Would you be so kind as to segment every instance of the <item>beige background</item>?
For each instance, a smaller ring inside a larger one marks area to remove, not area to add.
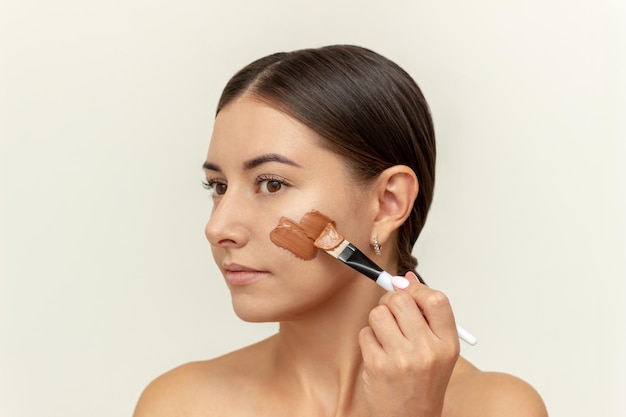
[[[432,286],[444,290],[451,298],[459,321],[479,337],[479,345],[462,352],[482,369],[507,371],[527,379],[542,393],[552,416],[624,416],[626,405],[618,396],[626,391],[625,340],[626,162],[625,7],[622,1],[348,1],[70,1],[14,0],[0,5],[0,116],[2,140],[2,277],[0,291],[0,414],[4,417],[129,416],[143,387],[155,376],[183,362],[212,357],[271,334],[276,326],[243,324],[232,314],[228,293],[213,263],[202,231],[210,209],[199,168],[207,148],[217,96],[229,76],[249,61],[270,52],[336,43],[354,43],[372,48],[398,62],[417,79],[432,107],[439,141],[438,181],[434,206],[417,250],[421,271]]]

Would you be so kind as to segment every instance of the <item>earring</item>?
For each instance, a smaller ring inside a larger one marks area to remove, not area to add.
[[[374,251],[377,256],[380,256],[381,254],[381,247],[378,242],[377,237],[376,235],[373,239],[373,245]]]

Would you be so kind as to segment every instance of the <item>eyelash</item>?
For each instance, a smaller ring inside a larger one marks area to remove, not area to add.
[[[223,185],[227,186],[226,182],[220,179],[207,179],[207,181],[203,181],[202,184],[203,188],[207,189],[212,197],[218,196],[221,195],[216,192],[215,187],[218,185]]]
[[[264,191],[263,194],[273,194],[277,193],[283,189],[283,187],[288,187],[292,185],[289,182],[280,176],[264,174],[265,175],[259,175],[255,180],[255,185],[260,188],[264,182],[275,182],[279,183],[281,188],[274,192]],[[222,179],[215,178],[213,179],[208,179],[202,182],[202,186],[210,192],[211,196],[216,197],[223,195],[227,191],[225,190],[222,194],[218,194],[215,187],[221,185],[227,186],[227,182]]]

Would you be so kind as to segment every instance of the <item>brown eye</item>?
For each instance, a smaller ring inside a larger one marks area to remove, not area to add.
[[[277,180],[266,180],[262,182],[261,183],[261,188],[263,192],[272,193],[278,192],[282,189],[283,183]]]
[[[227,189],[227,184],[221,181],[215,180],[210,180],[207,182],[203,183],[203,187],[207,189],[210,193],[213,196],[224,195]]]
[[[267,174],[269,175],[260,175],[256,180],[257,188],[258,186],[257,192],[264,194],[272,194],[276,193],[281,192],[291,184],[288,181],[280,176]]]
[[[227,185],[222,183],[216,183],[213,188],[214,191],[216,195],[224,195],[227,189]]]

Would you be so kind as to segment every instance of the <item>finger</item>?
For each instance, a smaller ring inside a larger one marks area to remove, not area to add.
[[[407,291],[398,290],[381,299],[380,303],[387,306],[396,321],[398,327],[405,338],[413,342],[423,339],[423,334],[433,333],[411,293]]]
[[[435,335],[441,339],[448,340],[452,339],[456,340],[458,337],[454,315],[449,300],[445,294],[440,291],[434,290],[418,282],[414,273],[410,272],[405,275],[410,282],[409,287],[405,290],[411,294],[426,320],[430,328]]]
[[[365,363],[377,363],[386,356],[383,348],[376,337],[374,331],[368,326],[360,330],[358,338],[361,350],[362,356]]]
[[[405,336],[411,340],[418,340],[415,338],[428,334],[432,334],[432,330],[429,325],[412,293],[408,288],[421,284],[421,282],[415,273],[410,271],[405,274],[405,277],[395,276],[392,278],[396,291],[386,293],[380,300],[380,304],[388,305],[393,314],[397,318],[399,327]]]
[[[385,352],[390,353],[402,348],[406,343],[406,339],[400,329],[394,316],[386,305],[380,305],[371,310],[368,318],[370,327],[374,335]]]

